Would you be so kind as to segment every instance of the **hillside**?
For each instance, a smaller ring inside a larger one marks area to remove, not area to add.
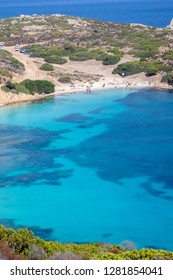
[[[84,90],[88,86],[95,88],[108,87],[121,87],[130,86],[134,87],[149,86],[167,87],[172,88],[173,80],[172,68],[173,64],[173,30],[169,29],[156,28],[138,24],[121,24],[88,19],[78,18],[60,15],[53,15],[51,16],[23,16],[16,18],[5,19],[0,21],[0,41],[4,42],[6,51],[0,51],[0,73],[1,83],[10,80],[14,82],[20,82],[26,79],[38,80],[48,80],[54,83],[56,87],[56,92]],[[13,48],[18,44],[23,48],[32,51],[32,55],[28,56],[23,53],[17,52]]]

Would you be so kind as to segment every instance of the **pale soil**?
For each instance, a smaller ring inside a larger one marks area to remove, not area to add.
[[[146,87],[158,87],[169,88],[169,86],[160,83],[161,75],[157,75],[152,77],[146,77],[144,73],[142,73],[122,78],[118,75],[113,75],[112,72],[116,65],[105,66],[100,62],[95,60],[91,60],[83,62],[69,61],[63,65],[54,65],[54,72],[57,73],[68,74],[73,75],[77,73],[80,76],[85,76],[89,75],[93,79],[89,82],[83,81],[84,82],[75,81],[71,84],[62,84],[58,82],[58,77],[50,76],[48,72],[39,70],[39,68],[45,61],[41,58],[33,58],[23,54],[14,50],[14,47],[6,47],[5,49],[12,53],[13,56],[24,64],[25,70],[22,75],[16,75],[12,78],[14,82],[20,82],[25,79],[38,80],[36,79],[44,80],[48,80],[52,81],[55,85],[56,89],[56,94],[70,92],[85,91],[87,86],[89,86],[91,90],[107,88],[116,88],[129,87],[135,88]],[[41,96],[37,94],[32,96],[24,94],[19,94],[5,93],[0,90],[0,106],[20,102],[26,102],[43,99],[47,96]],[[129,61],[134,61],[138,59],[126,54],[121,60],[118,64],[123,63]]]

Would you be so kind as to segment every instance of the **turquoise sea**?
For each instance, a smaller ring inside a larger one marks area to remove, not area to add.
[[[71,95],[58,96],[42,102],[10,106],[0,108],[0,222],[7,226],[18,228],[26,225],[42,238],[57,240],[63,242],[96,242],[100,241],[120,244],[124,240],[132,240],[139,248],[144,247],[161,248],[173,250],[173,236],[172,232],[173,220],[173,92],[169,91],[140,89],[141,90],[114,90],[95,92],[90,94],[82,93]]]

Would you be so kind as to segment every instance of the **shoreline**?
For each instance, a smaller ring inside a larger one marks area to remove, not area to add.
[[[7,93],[0,90],[0,107],[4,107],[6,106],[24,103],[30,103],[43,100],[57,96],[65,94],[76,94],[82,92],[87,92],[86,89],[89,85],[85,84],[83,86],[77,87],[72,87],[68,85],[68,86],[61,87],[54,92],[55,93],[39,95],[39,94],[30,95],[22,93],[19,94]],[[173,87],[166,84],[160,85],[162,84],[152,84],[148,85],[144,84],[132,85],[128,85],[128,86],[124,84],[117,85],[108,83],[108,85],[102,86],[97,84],[97,85],[94,84],[90,86],[90,90],[88,93],[93,93],[91,92],[106,90],[117,89],[129,89],[134,90],[145,89],[149,88],[150,89],[155,89],[162,90],[160,89],[167,90],[172,90],[173,92]]]
[[[36,94],[32,95],[28,95],[23,93],[20,94],[6,93],[2,91],[0,91],[0,108],[3,107],[7,106],[12,105],[23,103],[31,103],[36,101],[40,101],[45,99],[53,97],[56,94],[42,95]]]
[[[19,52],[15,52],[15,46],[12,46],[3,48],[7,51],[11,53],[14,58],[23,63],[25,70],[21,75],[14,75],[11,82],[19,83],[26,79],[35,80],[47,80],[51,82],[55,85],[55,92],[51,94],[43,94],[41,95],[37,94],[33,95],[23,94],[25,93],[16,94],[8,92],[9,93],[3,92],[0,88],[0,107],[18,103],[31,102],[42,100],[49,97],[65,94],[74,94],[78,92],[88,92],[113,89],[125,89],[154,88],[158,88],[168,90],[172,90],[173,88],[172,86],[165,83],[161,83],[162,75],[160,72],[155,75],[151,76],[146,76],[145,72],[142,72],[128,76],[121,76],[117,74],[112,74],[115,67],[119,64],[129,62],[138,61],[138,59],[129,54],[125,54],[121,59],[118,64],[110,65],[107,66],[103,65],[101,61],[96,61],[95,59],[91,59],[83,62],[73,61],[69,61],[64,65],[54,64],[54,69],[55,73],[61,73],[64,75],[71,75],[72,77],[77,73],[78,76],[74,76],[74,78],[67,84],[59,82],[58,77],[53,75],[49,72],[40,70],[41,65],[44,64],[44,59],[26,56]],[[81,74],[81,78],[78,78],[79,74]]]

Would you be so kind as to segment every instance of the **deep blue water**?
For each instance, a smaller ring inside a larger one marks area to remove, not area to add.
[[[23,226],[28,226],[38,235],[46,239],[51,239],[63,242],[108,242],[120,244],[124,240],[132,240],[138,248],[145,247],[161,248],[173,250],[173,236],[172,232],[173,222],[173,92],[146,90],[135,91],[125,90],[114,90],[83,94],[60,96],[43,102],[5,107],[0,107],[0,222],[7,226],[17,228]]]
[[[168,25],[173,16],[173,0],[107,0],[67,0],[61,1],[51,0],[47,1],[39,0],[32,0],[26,3],[26,2],[19,0],[10,0],[8,1],[4,0],[0,0],[0,18],[6,18],[14,16],[18,16],[21,14],[52,14],[59,13],[68,15],[77,16],[102,20],[109,21],[129,23],[141,23],[153,26],[164,27]]]

